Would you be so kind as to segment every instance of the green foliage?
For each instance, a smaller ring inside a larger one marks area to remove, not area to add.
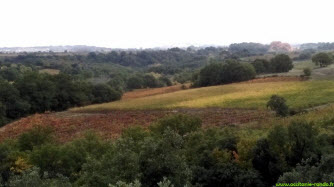
[[[121,98],[122,94],[121,92],[114,89],[109,86],[110,85],[104,84],[97,84],[99,85],[94,85],[92,92],[93,97],[94,95],[94,100],[92,100],[96,103],[100,103],[113,101],[118,100]]]
[[[259,43],[247,43],[243,42],[245,43],[241,43],[231,44],[229,47],[229,51],[241,57],[245,57],[260,54],[265,54],[269,50],[269,46],[268,45],[264,45]]]
[[[308,159],[304,161],[299,164],[297,164],[296,168],[291,171],[283,173],[283,175],[279,178],[277,182],[280,183],[294,183],[304,181],[309,181],[321,183],[326,182],[333,181],[334,179],[334,156],[332,153],[331,155],[327,155],[323,156],[320,162],[313,165],[311,159]]]
[[[282,116],[288,116],[289,114],[289,109],[287,105],[286,104],[286,100],[284,98],[277,95],[272,95],[270,99],[267,104],[267,108],[268,106],[270,109],[275,111],[277,115]]]
[[[191,171],[187,163],[185,158],[182,153],[183,153],[182,149],[184,142],[181,136],[173,131],[167,129],[160,137],[154,138],[149,138],[145,140],[142,150],[139,155],[139,162],[141,173],[142,173],[141,178],[142,184],[145,186],[150,186],[154,185],[163,180],[163,177],[167,177],[171,182],[177,186],[184,186],[190,181],[191,177]]]
[[[37,113],[41,113],[47,111],[62,111],[74,106],[81,106],[93,103],[97,103],[114,101],[120,99],[123,91],[111,88],[108,84],[101,84],[93,85],[85,81],[75,80],[71,76],[64,74],[60,74],[52,76],[47,74],[40,74],[37,72],[29,72],[31,71],[25,73],[12,84],[4,80],[0,80],[0,126],[5,124],[13,120],[24,116],[28,114]]]
[[[325,67],[333,63],[333,60],[330,54],[321,52],[322,53],[318,53],[312,57],[312,63],[313,61],[316,65],[320,65],[320,67]]]
[[[266,73],[270,72],[271,69],[270,62],[264,59],[256,59],[255,61],[251,63],[254,67],[256,71],[257,74]]]
[[[22,174],[20,175],[16,175],[11,178],[8,183],[8,186],[14,187],[31,186],[50,187],[70,187],[72,186],[68,179],[67,178],[62,176],[63,175],[58,175],[54,178],[50,179],[48,178],[48,174],[46,173],[43,174],[43,177],[40,176],[40,173],[39,168],[34,167],[30,169],[29,169]]]
[[[151,131],[157,133],[162,134],[168,129],[172,130],[173,131],[182,136],[183,136],[189,133],[199,130],[201,126],[201,122],[200,118],[180,114],[178,115],[173,115],[160,120],[155,124],[151,126],[150,127]]]
[[[166,178],[165,177],[162,179],[164,180],[158,183],[158,187],[174,187],[174,185],[170,182],[172,181],[170,181]]]
[[[253,150],[253,157],[252,162],[254,169],[258,170],[263,178],[267,185],[273,185],[281,175],[285,172],[289,171],[297,165],[303,162],[303,160],[308,160],[313,163],[318,161],[321,154],[319,141],[318,136],[318,131],[314,127],[313,123],[308,123],[304,121],[292,121],[288,127],[278,126],[273,127],[266,138],[258,140],[256,145]]]
[[[293,66],[292,61],[288,55],[282,54],[278,54],[280,55],[277,55],[273,58],[272,58],[270,62],[271,70],[272,72],[276,73],[283,72],[287,72],[293,68]]]
[[[200,128],[200,120],[191,116],[178,115],[167,117],[158,121],[149,129],[136,126],[125,130],[120,137],[111,141],[101,140],[95,133],[88,132],[85,137],[61,144],[50,140],[45,136],[51,136],[45,129],[37,128],[22,136],[16,141],[5,142],[0,144],[0,173],[2,185],[13,186],[130,186],[250,186],[271,186],[277,182],[304,182],[296,180],[304,179],[308,182],[321,182],[333,180],[333,137],[329,134],[321,134],[312,122],[300,121],[293,121],[286,125],[276,125],[267,132],[265,136],[259,139],[251,138],[255,143],[240,146],[240,142],[245,138],[239,127],[208,127],[204,129]],[[328,130],[333,124],[333,119],[319,120],[320,126]],[[27,167],[19,167],[17,160],[24,160]],[[247,157],[243,157],[244,152],[250,153]]]
[[[115,184],[117,185],[108,185],[111,187],[141,187],[141,183],[137,180],[136,179],[133,183],[131,182],[132,183],[127,183],[120,181]]]
[[[249,80],[255,78],[255,74],[256,74],[254,67],[249,64],[237,62],[233,60],[229,60],[225,62],[227,63],[212,63],[208,65],[201,69],[201,71],[200,71],[197,79],[194,83],[195,86],[207,86],[223,84],[235,82],[237,82]]]
[[[163,76],[158,78],[158,79],[153,76],[154,75],[148,74],[138,74],[131,77],[127,80],[127,88],[130,89],[150,88],[154,88],[166,86],[171,86],[172,84],[172,83],[167,77]]]
[[[143,83],[143,79],[137,76],[134,76],[130,78],[127,81],[127,88],[132,89],[138,89],[142,88]]]
[[[309,68],[305,68],[303,69],[304,75],[304,76],[308,77],[311,76],[312,70]]]
[[[50,127],[46,127],[38,126],[31,130],[22,134],[18,137],[18,146],[21,151],[32,150],[33,150],[33,148],[42,146],[44,144],[53,142],[53,138],[51,132],[52,134],[52,130]]]
[[[20,92],[20,96],[30,103],[31,107],[30,106],[30,111],[31,113],[38,112],[42,112],[46,111],[51,110],[51,108],[56,91],[56,87],[55,86],[44,74],[32,73],[28,73],[23,76],[23,77],[16,81],[14,85],[19,92]]]
[[[314,54],[316,51],[313,49],[306,49],[302,51],[301,52],[298,57],[297,57],[293,60],[306,60],[311,59],[313,53]]]

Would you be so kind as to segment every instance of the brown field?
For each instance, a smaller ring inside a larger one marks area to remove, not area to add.
[[[139,125],[144,127],[148,127],[153,122],[165,116],[178,113],[193,115],[201,118],[203,122],[203,127],[229,125],[237,125],[265,119],[273,115],[270,112],[258,110],[236,109],[207,108],[205,109],[188,109],[166,110],[147,110],[143,111],[139,110],[135,111],[131,110],[130,111],[118,110],[102,113],[82,113],[64,112],[54,113],[36,114],[17,121],[0,128],[0,141],[9,138],[14,138],[26,131],[36,126],[49,126],[54,130],[55,136],[60,142],[65,142],[82,135],[87,131],[92,130],[98,133],[104,138],[108,139],[118,137],[124,128]]]
[[[182,90],[182,85],[178,84],[179,85],[175,85],[167,87],[157,88],[139,89],[129,92],[125,93],[122,98],[122,100],[132,99],[137,98],[149,96],[161,94],[174,92],[177,91]],[[190,84],[185,84],[186,88],[189,88]]]

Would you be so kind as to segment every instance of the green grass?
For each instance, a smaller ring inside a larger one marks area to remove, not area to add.
[[[88,112],[121,109],[161,109],[184,108],[222,107],[225,108],[245,108],[266,109],[266,104],[272,94],[277,94],[286,98],[287,103],[290,107],[300,109],[334,102],[334,81],[303,81],[305,82],[296,81],[292,82],[278,82],[256,83],[248,83],[250,82],[232,84],[220,86],[216,86],[193,89],[179,91],[170,93],[139,98],[127,100],[122,100],[114,102],[95,105],[91,105],[86,107],[71,109],[74,111]]]

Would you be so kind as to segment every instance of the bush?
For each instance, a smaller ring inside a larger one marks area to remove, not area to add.
[[[304,76],[308,77],[311,76],[311,72],[312,72],[310,68],[305,68],[303,69],[304,75]]]
[[[175,115],[163,118],[163,119],[159,121],[155,124],[150,127],[150,129],[154,132],[161,134],[163,134],[165,130],[169,129],[177,133],[182,136],[186,135],[186,134],[191,132],[196,131],[201,127],[201,123],[202,123],[200,119],[196,117],[179,114],[180,115]]]
[[[41,178],[39,168],[34,167],[26,171],[21,175],[17,175],[12,177],[8,183],[8,186],[15,187],[30,186],[49,187],[70,187],[72,186],[68,179],[69,178],[64,177],[61,175],[57,175],[57,177],[52,179],[48,177],[47,173],[45,173]]]
[[[277,115],[282,116],[288,116],[289,112],[289,109],[287,105],[286,104],[286,100],[284,98],[277,95],[272,95],[266,106],[270,108],[270,109],[275,111]]]
[[[18,139],[18,146],[21,151],[32,150],[33,150],[34,147],[38,147],[44,144],[53,142],[52,129],[48,127],[37,126],[31,130],[20,135]]]

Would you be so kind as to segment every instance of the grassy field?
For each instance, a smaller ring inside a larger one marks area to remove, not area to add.
[[[126,110],[129,109],[161,109],[184,108],[199,108],[210,107],[233,108],[241,108],[266,109],[266,103],[272,94],[278,94],[286,98],[289,106],[298,109],[307,108],[328,103],[334,102],[334,81],[282,81],[280,82],[264,82],[254,83],[250,82],[238,83],[220,86],[216,86],[193,89],[184,90],[163,94],[131,99],[122,100],[114,102],[72,109],[71,111],[85,112],[104,111],[122,109]]]

